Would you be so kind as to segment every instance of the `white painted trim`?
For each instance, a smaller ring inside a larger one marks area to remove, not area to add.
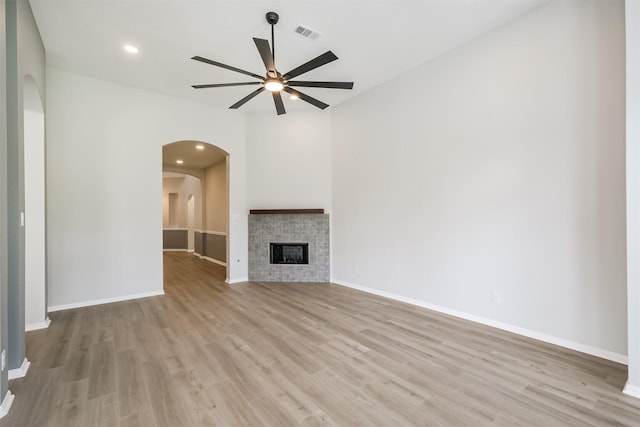
[[[210,257],[204,256],[200,256],[201,258],[217,264],[225,267],[228,265],[226,263],[215,259]]]
[[[627,382],[623,390],[623,393],[636,398],[640,398],[640,387],[633,385],[632,385]]]
[[[187,251],[186,247],[185,249],[167,249],[163,248],[163,251],[172,252],[172,251],[176,251],[187,252]]]
[[[13,402],[15,396],[12,394],[10,390],[7,390],[7,393],[6,393],[1,405],[0,406],[0,418],[1,418],[8,414]]]
[[[189,231],[189,229],[187,228],[163,228],[163,231]]]
[[[49,326],[51,321],[47,316],[43,322],[34,323],[26,325],[25,330],[25,332],[27,332],[35,330],[45,329]]]
[[[623,364],[628,364],[627,356],[617,353],[568,340],[534,331],[505,323],[441,306],[431,304],[418,300],[358,285],[343,281],[333,280],[333,283],[372,294],[403,302],[449,315],[496,328],[541,341],[609,360]]]
[[[200,253],[193,252],[194,255],[200,258],[217,264],[225,267],[228,265],[226,263],[219,260],[217,260],[213,258],[199,254]]]
[[[120,297],[109,298],[97,300],[93,300],[75,303],[58,305],[49,307],[48,311],[52,312],[70,309],[104,304],[150,297],[163,295],[165,294],[164,290],[160,290],[162,291],[157,291],[145,293],[129,295]]]
[[[23,361],[22,365],[18,368],[9,370],[8,373],[8,379],[11,380],[24,377],[26,375],[30,365],[30,362],[25,358]]]
[[[202,234],[209,234],[214,235],[227,236],[227,233],[225,232],[216,231],[200,230],[193,230]]]
[[[228,284],[235,284],[239,283],[248,282],[249,281],[248,277],[244,277],[242,278],[231,280],[227,279],[224,281]]]
[[[640,2],[636,1],[625,1],[626,75],[626,214],[627,282],[627,315],[628,383],[625,389],[625,393],[630,390],[629,394],[634,393],[636,397],[640,397],[639,389],[640,385],[640,267],[638,260],[640,253],[640,123],[638,116],[640,112],[640,78],[638,74],[640,70]]]
[[[194,249],[187,249],[186,252],[190,253],[194,253]]]

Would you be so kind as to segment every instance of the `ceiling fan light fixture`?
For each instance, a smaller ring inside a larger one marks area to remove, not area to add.
[[[281,91],[284,87],[284,85],[280,80],[269,78],[271,79],[266,79],[264,85],[265,89],[272,92],[277,92]]]

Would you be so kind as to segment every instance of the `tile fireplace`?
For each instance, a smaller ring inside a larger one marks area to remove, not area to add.
[[[316,282],[328,282],[330,277],[329,264],[329,214],[324,214],[322,209],[304,210],[283,210],[271,211],[267,210],[251,211],[249,218],[249,281]]]

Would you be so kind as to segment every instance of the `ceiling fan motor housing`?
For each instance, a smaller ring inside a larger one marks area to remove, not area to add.
[[[271,25],[274,25],[278,23],[279,19],[279,15],[275,12],[267,12],[266,14],[266,18],[267,22]]]

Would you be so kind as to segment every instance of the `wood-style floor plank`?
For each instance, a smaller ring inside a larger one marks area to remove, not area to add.
[[[63,425],[71,427],[84,427],[84,421],[83,416],[87,399],[88,379],[62,384],[56,391],[59,400],[54,411],[55,416],[51,420],[53,425]]]
[[[628,373],[623,365],[423,309],[332,284],[250,282],[226,286],[224,268],[186,253],[165,252],[165,295],[52,313],[50,328],[27,333],[27,355],[32,364],[26,377],[9,382],[16,399],[9,414],[0,421],[0,427],[83,426],[148,427],[157,426],[385,426],[523,427],[540,426],[640,426],[640,401],[620,393]]]

